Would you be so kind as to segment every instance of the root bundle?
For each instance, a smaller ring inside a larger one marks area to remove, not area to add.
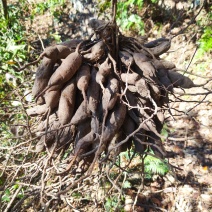
[[[147,148],[151,148],[158,157],[164,158],[166,154],[161,141],[162,136],[160,135],[164,122],[164,113],[168,109],[169,99],[169,94],[173,93],[175,87],[188,88],[196,86],[189,78],[179,73],[173,63],[160,58],[160,55],[168,51],[171,45],[171,40],[165,38],[161,38],[147,43],[141,43],[134,38],[122,35],[118,30],[115,24],[96,20],[92,20],[91,25],[95,24],[95,38],[91,38],[87,40],[73,40],[69,42],[65,42],[47,49],[39,57],[42,61],[38,68],[33,88],[33,94],[38,105],[27,110],[29,116],[42,116],[43,120],[34,131],[40,138],[35,148],[36,152],[46,151],[55,157],[69,149],[69,159],[70,163],[64,172],[70,171],[72,165],[81,161],[85,161],[90,164],[89,166],[90,173],[93,165],[97,160],[104,161],[111,157],[120,153],[133,145],[136,152],[142,154]]]

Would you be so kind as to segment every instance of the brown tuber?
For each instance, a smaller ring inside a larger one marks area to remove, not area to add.
[[[106,78],[111,72],[111,65],[108,60],[108,58],[99,66],[99,70],[96,75],[96,81],[101,87],[103,91],[104,89],[103,83],[105,82]]]
[[[79,49],[82,43],[80,43],[77,47],[75,52],[72,53],[67,56],[66,59],[64,59],[62,63],[54,73],[51,77],[48,83],[48,87],[50,87],[54,85],[61,85],[70,80],[82,64],[82,57],[79,52]]]
[[[108,111],[109,110],[113,109],[113,108],[115,105],[118,97],[119,87],[119,83],[117,79],[115,78],[109,78],[107,86],[103,94],[102,99],[102,108],[104,112]]]
[[[195,87],[195,85],[191,79],[173,70],[168,70],[168,76],[171,81],[172,82],[174,87],[189,88]]]
[[[100,59],[102,58],[102,57],[105,53],[105,46],[103,41],[100,41],[94,45],[88,50],[86,52],[82,52],[83,55],[84,53],[83,57],[90,62],[96,62]]]
[[[76,80],[74,77],[66,86],[61,92],[61,96],[59,102],[58,112],[58,116],[59,120],[62,125],[69,123],[73,115],[75,103],[76,97]]]
[[[89,65],[82,65],[78,71],[77,74],[77,88],[82,92],[84,100],[87,106],[87,102],[86,91],[88,87],[90,78],[90,69]]]

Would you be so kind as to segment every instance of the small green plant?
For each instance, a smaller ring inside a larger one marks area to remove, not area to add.
[[[212,26],[210,26],[212,25],[208,26],[204,29],[204,33],[203,34],[199,41],[200,47],[200,49],[204,52],[208,52],[212,51]]]
[[[120,157],[118,158],[117,159],[117,166],[124,158],[127,162],[126,163],[132,159],[133,156],[133,160],[131,161],[135,161],[138,166],[142,166],[140,165],[144,164],[144,175],[146,179],[153,179],[151,178],[155,175],[160,175],[162,176],[168,173],[169,169],[169,168],[168,164],[166,160],[159,159],[156,157],[154,157],[154,154],[152,150],[146,150],[148,154],[148,151],[151,155],[144,153],[143,155],[135,154],[134,153],[134,148],[131,148],[130,150],[120,153]],[[165,136],[169,135],[168,134],[167,129],[168,128],[165,124],[164,130],[165,131],[161,133]],[[126,189],[129,185],[127,180],[126,183],[122,186]],[[134,168],[130,168],[130,171],[134,171]],[[142,160],[144,157],[144,161],[142,164]]]
[[[34,8],[32,11],[34,17],[35,14],[40,15],[38,14],[43,14],[48,10],[49,10],[51,14],[55,17],[60,15],[62,14],[62,10],[60,10],[60,12],[55,8],[58,7],[62,6],[62,8],[65,4],[65,0],[49,0],[47,1],[41,2],[33,4],[33,8]]]
[[[49,10],[53,18],[57,18],[61,15],[63,10],[61,9],[65,4],[65,0],[49,0],[44,2],[38,3],[30,3],[23,0],[18,1],[8,2],[7,8],[8,16],[6,17],[0,12],[0,97],[2,106],[0,110],[1,120],[0,128],[0,132],[6,135],[9,130],[9,123],[22,119],[26,119],[26,117],[17,117],[18,113],[13,114],[12,108],[20,107],[21,103],[14,100],[18,97],[15,93],[9,94],[20,86],[21,86],[19,91],[21,95],[23,94],[30,85],[29,83],[24,83],[24,81],[31,79],[32,75],[27,72],[26,70],[22,71],[18,71],[18,70],[22,64],[26,63],[29,58],[29,50],[31,49],[28,44],[30,40],[27,34],[26,29],[24,23],[29,19],[32,21],[36,15],[41,14]],[[60,36],[56,31],[48,34],[49,38],[58,42],[62,41],[61,40]],[[0,10],[3,11],[3,6],[0,2]],[[10,100],[8,102],[8,95]]]
[[[130,161],[133,157],[133,160],[137,160],[138,162],[136,163],[141,164],[142,164],[142,156],[144,159],[144,166],[145,178],[152,178],[153,175],[157,174],[161,175],[165,175],[169,171],[169,167],[166,160],[162,160],[157,158],[158,157],[154,157],[154,154],[152,150],[150,149],[146,150],[143,155],[139,155],[137,152],[135,155],[135,150],[133,146],[131,149],[120,153],[120,157],[118,157],[116,162],[117,166],[124,158],[126,161]],[[168,135],[168,129],[170,130],[166,124],[165,124],[161,133],[164,137],[167,137]],[[152,155],[145,154],[149,152]]]
[[[144,23],[143,22],[140,16],[134,12],[134,8],[136,7],[139,9],[141,9],[143,5],[143,0],[122,0],[117,2],[117,11],[116,20],[118,25],[124,30],[133,30],[139,33],[139,34],[143,34]],[[111,7],[111,1],[107,0],[100,4],[100,13]]]
[[[19,63],[23,62],[26,58],[27,54],[26,41],[24,32],[24,28],[21,24],[19,20],[22,14],[19,7],[13,5],[9,5],[8,8],[9,19],[7,20],[1,13],[0,16],[0,62],[0,88],[1,86],[0,93],[0,97],[3,98],[6,94],[9,91],[16,87],[18,79],[20,81],[23,81],[24,72],[17,72],[16,69],[19,68]]]
[[[131,188],[132,186],[132,185],[129,181],[125,181],[122,186],[124,188]]]
[[[12,4],[8,4],[8,20],[4,17],[3,13],[0,13],[0,89],[0,97],[3,98],[7,92],[13,89],[17,86],[17,81],[22,82],[25,76],[24,72],[18,72],[17,70],[23,62],[27,60],[28,54],[28,46],[27,37],[25,32],[25,28],[23,24],[25,19],[29,18],[33,19],[35,14],[42,14],[46,11],[49,10],[54,17],[57,17],[62,14],[62,10],[56,9],[65,5],[65,0],[49,0],[41,3],[31,4],[28,8],[25,1],[22,0]],[[60,36],[56,33],[50,33],[50,37],[57,41],[60,41]],[[2,4],[0,4],[0,10],[3,11]]]
[[[120,201],[118,197],[119,196],[111,196],[109,197],[110,196],[106,197],[106,200],[104,206],[106,211],[109,212],[113,212],[115,208],[117,210],[115,211],[120,211],[120,212],[124,211],[123,208],[123,206]],[[121,201],[123,201],[123,196],[122,199]]]
[[[10,190],[8,188],[4,191],[4,195],[2,197],[2,201],[5,202],[10,202],[10,198],[11,194]]]
[[[139,34],[144,34],[144,23],[141,16],[140,17],[138,13],[143,7],[144,3],[148,3],[144,0],[121,0],[117,2],[117,10],[116,19],[117,23],[121,28],[123,30],[128,30],[126,31],[132,30]],[[110,0],[106,0],[102,3],[101,1],[100,6],[100,13],[111,7],[111,2]],[[151,0],[151,1],[153,4],[157,2],[159,0]]]
[[[19,188],[19,184],[17,183],[12,186],[13,187],[7,188],[5,189],[4,193],[1,198],[2,202],[10,202],[12,197],[14,193],[15,192],[19,189],[19,192],[18,193],[16,197],[19,199],[23,198],[24,196],[24,188],[21,187],[20,190]]]
[[[144,166],[145,178],[150,179],[154,176],[152,175],[158,174],[156,175],[160,175],[162,176],[168,173],[169,169],[169,167],[166,161],[164,160],[163,162],[162,160],[150,155],[147,155],[144,160]]]
[[[212,12],[209,12],[206,17],[203,18],[197,22],[200,28],[202,28],[203,32],[202,36],[201,37],[198,41],[199,47],[197,55],[197,58],[201,58],[202,57],[204,53],[208,53],[212,52],[212,19]],[[210,9],[212,10],[212,6]]]
[[[143,4],[143,0],[128,0],[126,1],[119,1],[117,4],[117,22],[120,27],[125,30],[133,30],[139,33],[139,34],[143,34],[144,32],[144,23],[139,15],[134,12],[134,8],[136,8],[137,7],[139,11],[142,8]]]
[[[168,126],[165,124],[164,123],[162,130],[161,131],[161,135],[165,138],[162,138],[162,142],[163,141],[168,137],[168,130],[170,130]]]

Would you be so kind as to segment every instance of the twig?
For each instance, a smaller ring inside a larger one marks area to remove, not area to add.
[[[110,60],[111,60],[113,65],[114,71],[118,78],[121,79],[120,74],[117,70],[116,62],[113,58],[109,52],[108,55],[108,56]]]
[[[112,23],[115,24],[116,23],[116,19],[117,5],[117,0],[112,0]]]
[[[38,57],[38,59],[23,66],[18,69],[18,71],[24,70],[26,68],[32,65],[33,65],[37,64],[40,60],[42,58]]]
[[[204,6],[206,2],[206,0],[204,0],[204,1],[199,11],[198,12],[192,19],[185,28],[180,31],[180,32],[170,38],[172,39],[179,35],[184,33],[190,26],[191,24],[195,23],[195,21],[197,17],[200,13],[204,7]]]
[[[188,70],[191,64],[198,49],[198,45],[195,49],[195,50],[192,56],[186,69],[184,72],[184,74],[187,73]]]
[[[208,79],[208,78],[212,80],[212,78],[210,75],[209,77],[200,75],[187,71],[186,70],[186,74],[187,74],[199,77],[204,79]],[[178,69],[177,71],[180,72],[185,72],[185,70]]]
[[[137,202],[139,194],[140,194],[141,190],[145,189],[144,188],[144,160],[146,156],[145,154],[143,158],[142,156],[142,170],[141,174],[142,176],[142,180],[136,195],[133,205],[133,210],[135,210],[135,206]]]
[[[210,92],[202,93],[197,93],[199,92],[195,93],[186,93],[174,92],[175,94],[179,94],[181,96],[187,95],[186,96],[188,95],[191,96],[206,95],[212,94],[212,91],[208,91]],[[192,100],[190,101],[187,102],[194,102]],[[182,101],[186,101],[187,100],[180,100]],[[195,102],[196,102],[196,101],[195,100]]]
[[[45,50],[45,48],[42,40],[40,35],[38,34],[39,39],[41,43],[42,49]]]
[[[109,171],[110,169],[106,171],[106,174],[108,179],[113,186],[114,187],[122,194],[122,190],[116,185],[110,177],[109,175]]]

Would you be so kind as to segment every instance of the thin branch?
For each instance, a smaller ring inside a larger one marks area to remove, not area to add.
[[[180,31],[180,32],[170,38],[172,39],[180,35],[181,34],[183,34],[191,25],[195,23],[196,19],[199,15],[202,10],[203,9],[206,2],[206,0],[204,0],[204,1],[201,7],[198,12],[191,20],[186,27],[181,30]]]

